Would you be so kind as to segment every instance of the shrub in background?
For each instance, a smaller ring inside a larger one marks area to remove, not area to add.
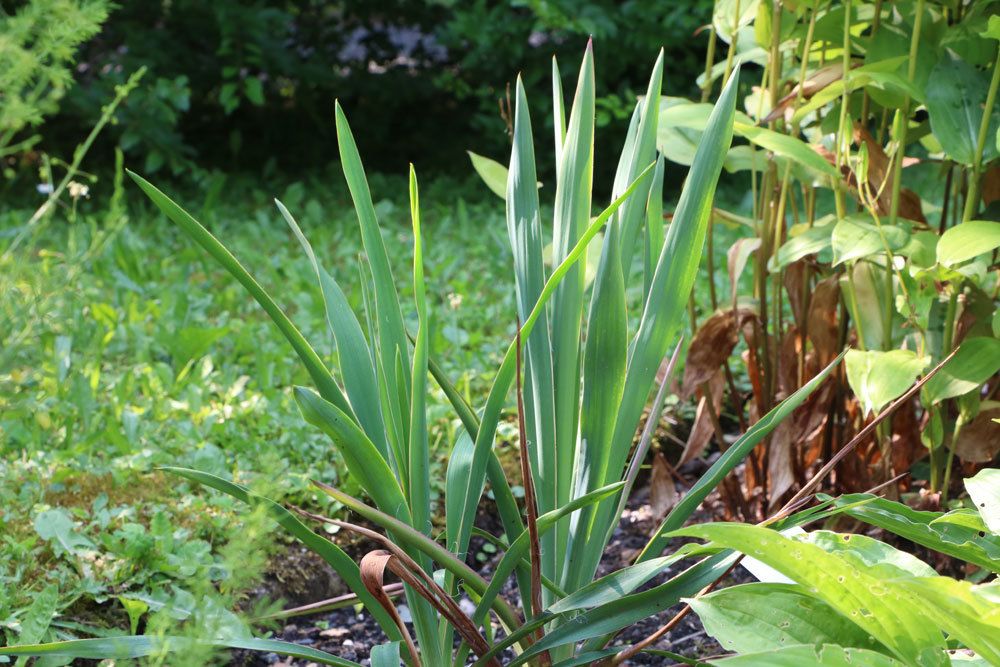
[[[634,76],[633,63],[666,44],[670,81],[693,82],[701,60],[689,46],[698,27],[709,19],[711,3],[705,0],[676,3],[548,0],[544,1],[403,2],[396,0],[333,3],[308,0],[125,2],[114,11],[101,34],[87,45],[79,84],[51,130],[54,139],[68,143],[95,120],[112,87],[143,65],[149,69],[146,85],[121,112],[118,139],[131,162],[150,174],[165,168],[176,175],[198,167],[217,167],[232,171],[278,164],[284,173],[325,165],[335,138],[330,128],[331,101],[336,98],[371,122],[360,142],[372,168],[401,171],[407,161],[418,161],[428,169],[452,170],[470,137],[487,153],[503,155],[509,143],[497,104],[522,69],[526,89],[535,92],[547,123],[551,113],[547,75],[550,57],[573,52],[589,34],[609,45],[598,76],[597,123],[610,125],[598,140],[597,155],[611,157],[622,143],[635,95],[645,84]],[[615,163],[605,158],[596,167],[610,179]],[[547,174],[555,166],[547,157],[542,167]],[[406,144],[398,142],[400,128],[406,128]]]
[[[30,0],[25,3],[16,3],[12,10],[0,4],[0,159],[8,176],[12,172],[10,156],[28,151],[42,139],[37,130],[45,118],[56,112],[62,99],[73,84],[73,68],[78,47],[96,34],[107,17],[110,5],[106,0]],[[101,114],[97,113],[89,125],[95,124]],[[104,101],[114,96],[111,90]]]

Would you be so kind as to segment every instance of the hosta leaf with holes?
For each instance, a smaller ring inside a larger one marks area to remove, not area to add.
[[[1000,572],[1000,536],[984,534],[966,525],[940,521],[943,513],[915,510],[903,504],[868,494],[850,494],[837,498],[834,502],[837,507],[854,506],[843,511],[851,517],[886,530],[923,546],[980,566],[995,572]]]
[[[716,523],[685,528],[674,532],[678,536],[686,536],[709,540],[718,546],[739,550],[768,565],[796,582],[808,587],[811,592],[886,646],[897,658],[909,662],[918,658],[927,666],[947,664],[944,637],[939,629],[929,624],[917,612],[911,595],[879,577],[871,574],[836,554],[827,552],[818,546],[787,537],[775,531],[758,526],[723,523]]]
[[[750,583],[723,589],[699,598],[686,600],[702,621],[708,634],[717,639],[726,650],[742,653],[773,650],[783,646],[827,644],[864,648],[885,652],[884,648],[865,631],[798,584]]]
[[[914,352],[907,350],[875,351],[849,350],[845,358],[848,382],[859,400],[866,415],[879,412],[884,406],[901,395],[912,386],[917,377],[930,363],[929,357],[918,357]]]
[[[795,535],[796,540],[813,544],[826,551],[840,556],[871,573],[888,579],[909,576],[935,576],[936,572],[932,567],[915,556],[870,537],[863,535],[846,534],[823,530],[817,530],[809,533]]]
[[[964,484],[972,502],[988,528],[995,535],[1000,535],[1000,469],[989,468],[979,471],[975,476],[964,479]]]
[[[790,646],[781,649],[709,660],[709,664],[724,667],[802,667],[806,665],[813,667],[902,667],[908,663],[899,661],[881,653],[869,650],[856,648],[846,648],[838,645],[824,644],[822,645]]]
[[[992,665],[1000,664],[1000,590],[995,584],[976,586],[968,582],[938,576],[898,580],[898,585],[909,591],[922,602],[918,608],[929,620],[945,630]]]

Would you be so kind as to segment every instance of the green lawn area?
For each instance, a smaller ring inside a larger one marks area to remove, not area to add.
[[[355,491],[327,438],[302,420],[290,390],[309,381],[287,344],[243,289],[179,230],[129,191],[126,206],[95,196],[71,215],[56,214],[23,250],[3,260],[1,319],[5,336],[0,367],[0,533],[0,623],[23,623],[41,591],[58,589],[58,605],[98,624],[127,625],[128,605],[181,605],[193,596],[227,594],[220,606],[237,604],[242,591],[253,585],[274,542],[265,538],[266,521],[256,521],[231,498],[191,487],[156,468],[178,464],[226,476],[318,511],[339,511],[308,486],[314,478]],[[423,192],[426,271],[433,318],[432,354],[474,405],[481,404],[514,326],[513,288],[503,204],[478,183],[438,181]],[[261,185],[217,179],[202,191],[175,195],[258,277],[310,341],[330,341],[319,349],[333,367],[338,364],[309,262]],[[316,251],[358,308],[362,305],[358,257],[361,246],[355,216],[344,188],[316,179],[283,187],[277,194],[310,237]],[[411,304],[412,236],[403,180],[375,177],[371,186],[402,302]],[[432,396],[432,449],[441,481],[457,427],[442,395]],[[6,212],[2,226],[12,237],[32,211],[25,209]],[[723,267],[729,241],[716,244],[716,262]],[[697,281],[697,303],[707,303],[707,282]],[[78,621],[60,627],[67,638],[82,629]],[[404,314],[413,330],[417,321],[412,307]],[[740,233],[719,225],[722,240]],[[246,566],[248,550],[261,556]]]

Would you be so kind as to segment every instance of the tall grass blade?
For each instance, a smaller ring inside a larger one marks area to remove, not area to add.
[[[202,225],[161,191],[137,174],[126,170],[129,175],[157,207],[171,220],[180,227],[234,277],[239,281],[265,311],[295,350],[316,386],[319,394],[346,413],[351,414],[352,409],[330,372],[315,351],[267,292],[242,265],[232,253]]]
[[[552,304],[552,340],[556,436],[554,442],[542,444],[555,449],[558,475],[554,482],[556,504],[562,505],[570,499],[580,405],[580,348],[584,295],[584,266],[574,264],[556,290]],[[552,244],[554,265],[563,262],[581,237],[590,219],[593,163],[593,146],[595,111],[595,81],[592,43],[588,43],[580,70],[574,100],[558,166]]]
[[[423,249],[420,220],[419,197],[416,173],[411,164],[409,182],[411,214],[414,237],[413,283],[418,321],[418,328],[413,353],[411,404],[410,412],[409,457],[410,480],[409,497],[414,527],[430,535],[430,479],[426,408],[426,399],[428,367],[428,320],[423,263]]]
[[[404,493],[388,465],[362,430],[335,406],[308,389],[295,387],[295,398],[306,421],[319,428],[334,442],[342,456],[351,475],[366,491],[380,508],[407,523],[412,521]]]
[[[527,318],[537,302],[545,283],[542,253],[542,237],[531,120],[522,81],[518,78],[516,85],[514,133],[510,167],[508,174],[506,215],[509,239],[513,253],[518,315],[519,321]],[[543,512],[556,507],[559,472],[557,465],[553,373],[553,366],[547,312],[543,309],[531,334],[524,339],[526,385],[523,391],[526,453],[529,457],[534,486],[538,491],[538,510]],[[554,576],[557,549],[556,536],[552,534],[546,538],[544,547],[546,576]],[[526,489],[529,480],[524,480]]]
[[[360,324],[339,284],[325,271],[318,261],[310,243],[301,230],[295,219],[280,201],[275,200],[275,204],[303,248],[316,274],[324,301],[327,322],[336,341],[343,384],[348,398],[359,423],[384,459],[397,464],[399,452],[390,453],[381,410],[375,371],[371,361],[371,352]]]
[[[467,495],[463,504],[464,509],[459,518],[460,524],[456,529],[461,552],[466,549],[484,481],[487,464],[492,459],[492,448],[501,411],[512,384],[515,365],[515,349],[516,342],[512,342],[506,352],[489,393],[475,441],[472,465],[467,488]],[[644,179],[649,177],[653,168],[651,164],[630,186],[627,190],[596,218],[586,230],[572,250],[550,275],[531,313],[525,320],[520,329],[522,338],[528,337],[546,304],[569,271],[581,260],[589,244],[614,213]]]
[[[398,408],[403,415],[408,417],[409,401],[400,399],[409,395],[408,370],[402,387],[395,376],[397,357],[406,360],[405,368],[409,369],[409,354],[403,321],[393,275],[379,227],[363,167],[352,132],[339,102],[335,105],[336,125],[339,152],[343,170],[357,213],[364,247],[374,281],[374,296],[378,338],[378,348],[383,368],[387,371],[384,378],[390,399],[396,400]],[[401,433],[405,438],[408,433],[408,424],[404,424]]]
[[[196,646],[208,646],[223,649],[239,649],[279,654],[310,661],[320,664],[342,667],[361,667],[359,663],[343,659],[323,651],[289,642],[265,639],[245,638],[194,640],[184,637],[142,635],[104,638],[72,640],[42,644],[0,647],[0,655],[25,656],[95,660],[127,660],[187,651]]]
[[[605,480],[620,479],[636,428],[660,363],[679,328],[698,268],[710,218],[715,189],[732,136],[732,127],[737,96],[738,69],[723,91],[711,114],[707,127],[697,151],[656,267],[639,326],[631,348],[620,410],[617,415]],[[608,502],[601,506],[591,534],[596,536],[582,566],[582,582],[593,576],[609,534],[618,518],[613,514],[616,504]]]

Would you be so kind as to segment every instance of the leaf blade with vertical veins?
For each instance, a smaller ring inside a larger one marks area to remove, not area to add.
[[[915,611],[915,602],[912,596],[891,583],[870,575],[836,555],[827,552],[818,546],[793,539],[763,527],[747,525],[716,523],[685,528],[674,532],[675,536],[688,536],[709,540],[716,545],[750,553],[756,558],[802,585],[809,586],[816,596],[886,645],[899,658],[907,661],[939,651],[941,659],[936,664],[946,664],[944,635],[936,628],[928,625],[922,615]]]
[[[772,650],[783,645],[836,644],[861,648],[879,650],[880,644],[870,638],[869,634],[841,615],[827,604],[809,593],[807,588],[796,584],[766,583],[749,583],[726,588],[701,597],[686,600],[702,621],[708,634],[716,639],[727,650],[743,654]]]

